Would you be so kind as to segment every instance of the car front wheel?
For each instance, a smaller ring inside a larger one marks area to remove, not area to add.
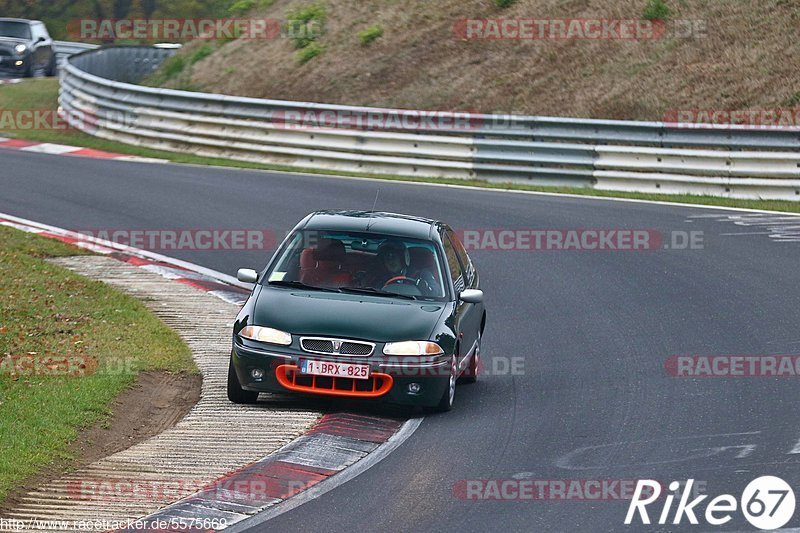
[[[49,63],[45,75],[51,77],[56,75],[57,65],[57,60],[55,54],[51,57],[51,59]]]
[[[448,381],[448,386],[444,391],[439,403],[434,409],[438,412],[446,412],[451,410],[453,406],[456,387],[457,375],[457,355],[454,353],[451,359],[450,371]]]
[[[242,389],[242,388],[235,370],[232,359],[229,364],[227,384],[227,396],[230,401],[237,404],[252,404],[257,402],[258,392],[249,391]]]

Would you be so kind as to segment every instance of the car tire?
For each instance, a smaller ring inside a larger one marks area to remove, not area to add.
[[[470,359],[469,365],[460,379],[460,382],[470,384],[477,382],[480,362],[481,337],[483,337],[479,331],[475,352]]]
[[[227,383],[227,396],[230,401],[237,404],[252,404],[256,403],[259,393],[242,389],[231,358],[229,365]]]
[[[57,60],[55,54],[51,57],[51,60],[46,70],[45,75],[49,77],[55,76],[56,74]]]
[[[24,78],[28,78],[33,77],[34,73],[33,69],[33,65],[31,61],[28,61],[22,72],[22,77]]]
[[[457,355],[454,353],[451,360],[451,365],[448,386],[443,393],[438,405],[433,409],[437,412],[449,412],[453,407],[457,377]]]

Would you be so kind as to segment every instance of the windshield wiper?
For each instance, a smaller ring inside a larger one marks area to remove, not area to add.
[[[394,297],[412,300],[417,300],[417,296],[401,294],[382,291],[372,288],[343,287],[339,290],[342,292],[351,293],[360,293],[378,296],[390,297]]]
[[[277,280],[268,282],[268,285],[273,286],[278,286],[295,288],[307,290],[315,290],[319,291],[340,293],[342,291],[340,289],[324,287],[309,285],[299,281],[287,281]]]

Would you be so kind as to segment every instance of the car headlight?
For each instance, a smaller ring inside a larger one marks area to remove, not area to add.
[[[423,341],[404,341],[400,342],[387,343],[384,347],[383,352],[385,355],[400,356],[414,356],[439,355],[444,353],[443,349],[435,342]]]
[[[15,50],[17,54],[22,54],[27,50],[27,46],[23,44],[19,44],[15,46]]]
[[[267,327],[255,326],[245,326],[239,333],[240,336],[255,341],[286,346],[292,344],[292,339],[291,334],[283,331]]]

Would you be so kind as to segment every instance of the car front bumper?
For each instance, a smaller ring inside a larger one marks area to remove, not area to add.
[[[449,384],[450,355],[425,358],[392,358],[384,356],[357,357],[327,356],[244,346],[234,341],[232,353],[233,365],[242,388],[249,391],[276,393],[296,393],[317,396],[360,398],[401,405],[434,406],[438,404]],[[349,378],[336,378],[336,389],[331,388],[331,378],[317,378],[318,387],[313,390],[307,388],[311,383],[311,378],[294,370],[299,367],[301,359],[370,365],[370,380],[353,380]],[[284,385],[291,380],[293,372],[303,377],[295,381],[303,386],[294,390]],[[382,376],[390,376],[391,385],[384,393],[380,387],[387,379]],[[253,371],[258,369],[263,371],[263,377],[253,378]],[[381,394],[365,394],[365,391],[377,391]],[[362,382],[376,380],[374,385]],[[361,382],[352,386],[352,381]]]

